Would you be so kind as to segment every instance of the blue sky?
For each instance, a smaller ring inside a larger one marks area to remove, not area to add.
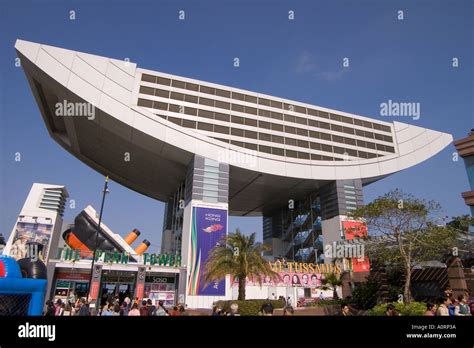
[[[14,66],[14,42],[18,38],[119,59],[128,58],[141,67],[242,88],[384,120],[405,122],[449,133],[456,139],[465,137],[474,124],[474,28],[473,23],[474,5],[473,1],[262,1],[17,1],[0,1],[0,133],[1,137],[0,194],[0,232],[8,236],[33,182],[65,184],[76,203],[76,209],[66,209],[65,220],[70,222],[88,203],[99,208],[103,178],[57,145],[48,135],[22,69]],[[370,201],[396,186],[419,197],[437,200],[449,216],[469,213],[459,193],[468,190],[468,181],[462,161],[454,162],[451,157],[455,149],[452,145],[436,156],[417,166],[391,176],[365,188],[365,202]],[[136,226],[151,243],[155,252],[160,244],[164,205],[112,182],[106,204],[103,220],[114,232],[124,235]],[[379,115],[380,103],[390,100],[404,102],[420,102],[422,115],[418,121],[405,117],[387,119]],[[230,218],[230,230],[240,227],[246,233],[257,232],[261,240],[261,218]],[[397,10],[404,10],[404,21],[397,20]],[[178,19],[178,10],[185,10],[185,21]],[[459,67],[452,68],[452,57],[459,58]],[[14,162],[15,152],[21,152],[22,162]],[[349,57],[349,68],[342,68],[342,60]],[[240,68],[233,67],[234,57],[240,58]],[[75,10],[76,20],[69,20],[69,10]],[[294,20],[287,19],[290,9],[296,14]]]

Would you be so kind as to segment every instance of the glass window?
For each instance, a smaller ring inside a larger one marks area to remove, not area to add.
[[[359,119],[354,119],[354,124],[359,126],[363,126],[363,121]]]
[[[161,97],[164,98],[169,98],[169,96],[170,92],[165,90],[159,89],[155,89],[155,96]]]
[[[349,117],[343,116],[339,116],[341,117],[341,121],[345,123],[352,124],[353,124],[353,119]]]
[[[199,100],[199,104],[210,106],[214,106],[214,100],[206,98],[204,98],[200,97]]]
[[[284,142],[284,137],[280,136],[272,135],[271,138],[272,138],[272,142],[283,144]]]
[[[331,135],[326,133],[320,133],[320,138],[324,140],[331,141]]]
[[[272,107],[281,109],[283,107],[283,103],[278,101],[272,100],[270,100],[270,106]]]
[[[259,151],[262,152],[271,154],[272,153],[271,148],[271,147],[263,145],[259,145]]]
[[[354,134],[355,132],[356,131],[352,128],[347,127],[343,127],[343,132],[349,134]]]
[[[142,81],[154,83],[156,83],[156,77],[151,75],[146,74],[142,74]]]
[[[201,118],[202,117],[213,119],[214,117],[214,116],[213,112],[205,110],[200,109],[198,110],[198,114]]]
[[[241,100],[241,101],[245,101],[245,97],[244,94],[239,93],[235,92],[232,92],[232,99]]]
[[[385,151],[385,145],[377,144],[376,145],[376,149],[381,151]]]
[[[385,150],[388,152],[394,153],[395,152],[394,147],[390,146],[385,146]]]
[[[162,85],[169,86],[170,86],[171,83],[171,79],[166,78],[162,77],[157,77],[157,83]]]
[[[175,92],[171,92],[170,98],[173,99],[180,100],[180,101],[184,100],[184,94]]]
[[[229,127],[226,127],[218,125],[214,125],[214,132],[226,134],[229,134]]]
[[[156,109],[162,110],[166,110],[168,109],[168,105],[167,103],[157,102],[159,101],[154,101],[153,103],[153,107]]]
[[[318,111],[319,117],[320,117],[324,118],[329,119],[329,114],[326,112],[322,111]]]
[[[180,126],[181,126],[181,123],[182,119],[180,118],[173,117],[169,116],[168,119],[168,121],[172,121],[171,122]]]
[[[309,107],[307,110],[309,115],[317,116],[319,115],[317,110],[313,109],[309,109]]]
[[[281,120],[283,120],[283,114],[274,112],[271,112],[271,118]]]
[[[216,95],[219,96],[223,97],[230,98],[231,94],[231,92],[229,91],[224,90],[220,89],[216,89]]]
[[[185,89],[185,82],[177,80],[172,80],[172,87]]]
[[[384,141],[382,140],[384,140],[383,136],[384,137],[383,135],[376,133],[374,133],[374,136],[376,140]]]
[[[189,120],[185,119],[183,119],[182,126],[187,128],[191,128],[195,129],[196,127],[196,121]]]
[[[339,115],[334,114],[330,114],[330,119],[333,120],[337,121],[341,121],[341,116]]]
[[[245,112],[250,114],[257,115],[257,109],[252,107],[245,106]]]
[[[258,135],[257,132],[246,130],[245,131],[245,137],[248,138],[254,139],[258,139]]]
[[[391,142],[391,143],[393,142],[393,138],[391,136],[383,135],[383,140],[387,142]]]
[[[355,147],[356,143],[356,140],[351,138],[346,137],[344,138],[344,142],[345,144],[354,145]]]
[[[381,125],[381,130],[387,132],[391,133],[391,128],[389,126]]]
[[[307,137],[308,135],[308,130],[299,128],[297,128],[297,133],[298,135]]]
[[[243,147],[244,147],[244,143],[243,142],[231,140],[231,141],[230,143],[236,146]]]
[[[230,103],[220,101],[216,100],[215,102],[215,106],[218,108],[220,108],[230,110]]]
[[[174,104],[170,104],[169,107],[169,111],[177,113],[180,113],[182,109],[183,112],[185,108],[181,109],[180,106]]]
[[[311,154],[311,160],[322,160],[322,156],[317,154]]]
[[[284,118],[285,121],[294,123],[296,122],[296,118],[295,116],[287,115],[285,113]]]
[[[299,106],[295,106],[294,110],[299,113],[306,114],[306,108],[304,107]]]
[[[144,86],[140,86],[140,88],[139,92],[143,94],[154,95],[154,88]]]
[[[342,132],[343,128],[342,126],[331,124],[331,130],[339,132]]]
[[[244,135],[244,131],[242,129],[236,128],[231,128],[231,134],[237,136],[243,137]]]
[[[319,122],[320,126],[320,128],[329,129],[330,129],[330,124],[325,122]]]
[[[296,123],[304,125],[307,125],[307,119],[301,117],[297,117],[295,118],[296,122]]]
[[[298,154],[298,158],[301,159],[310,159],[310,154],[305,152],[300,152],[299,150]]]
[[[185,114],[190,115],[196,116],[197,114],[197,110],[198,109],[194,108],[185,107]]]
[[[267,129],[271,129],[271,126],[269,122],[259,121],[258,122],[258,127],[261,128]]]
[[[270,106],[270,100],[262,98],[258,98],[258,104],[261,105]]]
[[[364,131],[357,129],[355,129],[355,131],[356,135],[364,137],[365,135]]]
[[[317,150],[321,150],[321,144],[312,142],[310,144],[311,149]]]
[[[138,106],[143,107],[153,108],[153,101],[145,99],[143,99],[139,98],[137,104]]]
[[[285,143],[286,145],[297,146],[297,140],[292,138],[285,138]]]
[[[285,133],[294,134],[296,134],[296,128],[294,127],[285,126]]]
[[[197,104],[198,102],[198,97],[196,96],[189,95],[185,95],[184,101],[185,100],[187,102],[193,103]]]
[[[188,90],[195,91],[199,91],[199,86],[198,84],[190,83],[187,82],[186,85],[186,89]]]
[[[343,140],[344,138],[340,136],[334,135],[332,135],[332,140],[335,142],[343,143],[344,142]]]
[[[247,95],[245,95],[245,101],[247,102],[256,104],[258,102],[258,98],[253,96]]]
[[[257,120],[252,119],[248,118],[245,118],[245,125],[256,127],[257,127]]]
[[[271,129],[274,131],[278,131],[283,132],[283,125],[277,124],[272,123],[271,125]]]
[[[270,111],[265,110],[261,109],[259,109],[258,112],[259,116],[267,117],[271,117],[271,115]]]
[[[213,125],[208,123],[200,122],[198,122],[198,127],[197,127],[198,129],[212,132],[213,130]]]
[[[258,147],[258,145],[256,144],[249,143],[245,143],[245,148],[249,149],[254,150],[256,151]]]
[[[244,112],[244,106],[237,104],[232,104],[232,110],[235,111],[240,112]]]
[[[300,147],[309,148],[309,142],[307,141],[301,140],[297,140],[297,146]]]
[[[314,127],[319,127],[319,121],[314,120],[310,119],[308,119],[308,125]]]
[[[259,133],[259,139],[265,141],[271,142],[271,135],[269,134],[263,133]]]
[[[367,128],[373,128],[372,125],[372,123],[367,121],[363,121],[363,126]]]
[[[367,148],[374,149],[376,149],[375,143],[367,142],[365,143],[367,144],[365,144]]]
[[[272,147],[272,154],[280,156],[284,156],[284,149]]]
[[[309,134],[309,135],[311,138],[315,138],[317,139],[321,138],[321,136],[320,132],[315,131],[311,131],[310,129]]]
[[[285,149],[286,157],[297,158],[298,158],[297,151],[296,151]]]
[[[332,147],[332,146],[324,144],[321,144],[321,150],[327,152],[333,152]]]
[[[221,121],[229,122],[230,120],[230,115],[219,113],[216,112],[215,115],[215,119]]]
[[[214,95],[215,93],[215,89],[213,88],[201,85],[200,88],[200,92],[203,93]]]
[[[245,123],[244,118],[239,116],[233,116],[233,114],[231,117],[231,121],[232,123],[243,124]]]

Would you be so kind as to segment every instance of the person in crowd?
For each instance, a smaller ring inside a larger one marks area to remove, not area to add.
[[[113,312],[113,305],[111,304],[105,304],[102,309],[101,314],[101,316],[111,316]]]
[[[124,300],[121,305],[120,308],[120,316],[128,316],[129,310],[129,301],[128,303]]]
[[[164,302],[160,300],[158,303],[158,307],[156,309],[156,316],[167,316],[168,314],[168,312],[164,306]]]
[[[290,296],[288,296],[286,302],[287,305],[289,306],[293,305],[292,304]]]
[[[186,311],[186,309],[187,305],[183,304],[179,304],[178,307],[179,313],[180,311],[180,316],[184,316],[188,315]]]
[[[156,307],[153,303],[151,299],[148,299],[146,304],[148,312],[148,316],[152,316],[156,315]]]
[[[60,311],[62,302],[60,299],[57,299],[57,300],[54,307],[55,307],[55,316],[59,316]]]
[[[67,300],[72,303],[74,303],[76,300],[76,296],[74,290],[71,290],[68,296]]]
[[[173,306],[171,310],[169,312],[169,316],[179,316],[182,314],[179,311],[178,306]]]
[[[448,306],[449,314],[450,316],[454,316],[455,314],[455,309],[458,303],[457,299],[453,297],[450,298],[451,303]]]
[[[453,294],[453,292],[451,287],[447,287],[444,291],[444,297],[451,298]]]
[[[439,305],[436,314],[438,316],[449,316],[449,311],[448,306],[451,302],[449,298],[447,297],[441,297],[439,300]]]
[[[232,303],[230,307],[230,313],[227,314],[227,316],[240,316],[240,314],[238,312],[238,304],[234,303]]]
[[[214,306],[212,310],[212,312],[211,316],[218,316],[221,314],[219,314],[221,309],[217,306]]]
[[[340,311],[337,314],[337,316],[352,316],[349,306],[346,303],[342,303],[340,307]]]
[[[283,310],[283,316],[293,316],[294,314],[294,310],[292,306],[285,306]]]
[[[128,316],[139,316],[141,315],[139,310],[138,308],[138,304],[134,303],[132,306],[131,310],[128,312]]]
[[[46,303],[47,309],[46,307],[45,316],[54,316],[55,314],[55,310],[54,303],[50,300],[49,299]]]
[[[466,296],[460,295],[458,297],[458,303],[455,307],[454,315],[457,316],[469,316],[471,315],[469,306],[468,305]]]
[[[274,308],[272,304],[270,303],[264,303],[261,308],[261,312],[263,316],[273,316]]]
[[[112,305],[112,309],[111,314],[113,316],[120,316],[120,307],[117,302],[117,304]]]
[[[81,299],[80,309],[78,315],[81,316],[90,316],[89,304],[85,298]]]
[[[471,302],[469,308],[470,306],[470,311],[471,315],[473,315],[474,317],[474,302]]]
[[[142,305],[139,310],[140,312],[140,316],[148,316],[149,314],[147,306],[147,302],[148,301],[144,300],[142,301]]]
[[[395,309],[394,305],[389,303],[386,308],[385,316],[394,316],[394,309]]]
[[[434,304],[430,302],[429,301],[426,305],[427,309],[424,315],[425,316],[435,316],[436,314],[437,306]]]

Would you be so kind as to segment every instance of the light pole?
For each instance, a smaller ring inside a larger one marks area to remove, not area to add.
[[[105,199],[105,197],[108,192],[108,176],[106,176],[103,192],[102,200],[96,232],[96,236],[92,257],[91,271],[89,280],[89,284],[87,296],[87,297],[89,303],[90,297],[90,293],[92,285],[92,281],[94,270],[95,260],[97,248],[99,232],[100,231],[100,227]]]

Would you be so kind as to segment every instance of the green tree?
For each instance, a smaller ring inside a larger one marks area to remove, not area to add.
[[[278,281],[280,278],[278,273],[273,270],[269,262],[262,256],[265,246],[255,240],[257,235],[253,233],[249,236],[243,235],[238,228],[235,233],[231,233],[219,242],[217,246],[212,249],[207,260],[203,275],[203,279],[206,284],[224,279],[229,273],[232,277],[238,277],[238,300],[245,300],[245,286],[247,277],[254,279],[261,285],[264,277],[268,276],[270,279]]]
[[[393,190],[372,202],[353,211],[351,217],[357,220],[365,221],[372,236],[368,237],[365,246],[368,257],[393,266],[400,265],[404,271],[403,301],[408,304],[412,301],[411,292],[411,277],[412,269],[415,265],[441,257],[451,251],[459,231],[454,228],[442,224],[445,218],[440,218],[440,206],[436,202],[419,199],[410,194],[406,194],[399,190]]]
[[[333,291],[333,299],[338,299],[337,288],[338,286],[342,286],[343,282],[340,275],[336,275],[335,273],[326,273],[324,279],[322,279],[322,283],[323,285],[322,287],[324,290],[329,289]]]

